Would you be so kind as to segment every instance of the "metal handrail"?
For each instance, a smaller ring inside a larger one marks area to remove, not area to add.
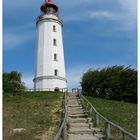
[[[60,140],[62,138],[65,140],[67,140],[67,123],[66,125],[67,121],[67,92],[65,92],[65,96],[64,105],[64,114],[65,114],[63,118],[63,120],[59,129],[54,139],[55,140]]]

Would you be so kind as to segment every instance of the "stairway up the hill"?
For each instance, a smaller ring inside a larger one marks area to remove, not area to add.
[[[93,127],[92,118],[88,117],[88,115],[86,111],[83,108],[81,104],[81,102],[79,98],[76,94],[72,93],[68,95],[68,102],[67,106],[68,116],[68,121],[67,125],[68,131],[68,140],[104,140],[104,135],[102,135],[101,130],[99,128],[95,128]]]

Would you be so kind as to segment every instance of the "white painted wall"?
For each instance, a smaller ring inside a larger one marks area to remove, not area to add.
[[[41,18],[44,20],[39,20],[37,24],[37,39],[36,58],[36,65],[35,76],[34,85],[35,89],[45,90],[48,89],[54,89],[57,87],[61,89],[62,88],[67,88],[66,81],[65,81],[60,78],[59,77],[61,77],[65,79],[66,78],[65,71],[64,54],[63,49],[62,30],[62,26],[60,22],[59,23],[59,18],[54,15],[45,15]],[[54,77],[54,70],[57,69],[58,69],[58,77],[56,77],[55,75]],[[54,56],[55,52],[57,55],[58,61],[54,61]],[[56,39],[57,46],[54,46],[53,43],[53,39]],[[53,25],[57,26],[56,27],[56,32],[53,31]],[[51,75],[51,79],[46,78],[47,76],[50,77]],[[42,77],[38,79],[38,77]]]

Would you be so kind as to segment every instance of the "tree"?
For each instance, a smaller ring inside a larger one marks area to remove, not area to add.
[[[3,75],[3,92],[6,93],[15,93],[23,91],[25,89],[24,82],[21,81],[21,75],[22,77],[21,73],[19,73],[16,71],[11,71],[10,73],[4,72]]]
[[[83,74],[81,84],[83,92],[86,92],[87,95],[98,97],[116,100],[120,101],[137,102],[137,72],[135,69],[131,69],[130,66],[125,68],[124,66],[114,66],[110,67],[104,68],[100,70],[99,69],[95,70],[90,70]]]

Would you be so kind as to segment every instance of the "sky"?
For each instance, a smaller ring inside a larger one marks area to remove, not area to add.
[[[137,0],[78,0],[70,1],[58,0],[53,0],[59,7],[59,14],[63,20],[64,27],[63,28],[63,37],[64,49],[66,72],[67,77],[68,81],[68,88],[80,87],[80,83],[83,73],[90,69],[94,69],[101,68],[109,66],[118,65],[122,65],[127,66],[132,65],[132,67],[137,69]],[[23,0],[14,0],[10,1],[8,0],[4,0],[3,3],[3,71],[8,72],[15,70],[22,73],[22,79],[25,83],[28,88],[33,88],[33,82],[35,67],[35,59],[36,37],[36,19],[40,14],[40,7],[44,1],[42,0],[29,0],[31,1]]]

